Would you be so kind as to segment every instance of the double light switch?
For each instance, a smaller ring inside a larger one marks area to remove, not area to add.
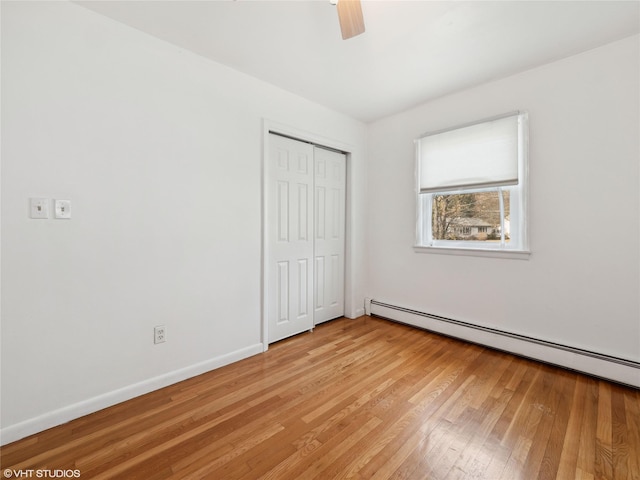
[[[30,198],[30,218],[35,219],[49,219],[49,209],[50,203],[49,199],[43,198]],[[54,218],[59,219],[71,219],[71,211],[70,200],[54,200]]]

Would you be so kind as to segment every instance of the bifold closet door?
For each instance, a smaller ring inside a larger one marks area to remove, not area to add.
[[[315,324],[344,315],[344,266],[346,158],[343,154],[277,135],[269,134],[269,156],[265,170],[266,222],[265,228],[266,248],[266,303],[269,343],[312,329]]]
[[[346,158],[344,154],[316,147],[314,153],[315,172],[314,177],[314,239],[314,323],[318,324],[342,316],[344,312],[345,222],[346,176]]]
[[[314,147],[309,144],[270,134],[269,139],[269,156],[265,173],[266,178],[267,221],[265,226],[267,269],[266,275],[267,291],[268,338],[270,343],[313,328],[313,259],[314,255],[313,220],[313,181],[314,167],[313,163]]]

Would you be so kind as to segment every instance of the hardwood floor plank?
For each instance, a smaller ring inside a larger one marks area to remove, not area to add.
[[[302,480],[318,478],[333,478],[328,476],[325,471],[333,465],[337,460],[341,456],[350,450],[357,447],[359,443],[364,441],[383,421],[374,416],[363,425],[359,423],[351,425],[349,429],[344,429],[338,434],[332,437],[322,444],[318,452],[316,459],[308,464],[295,478]]]
[[[584,382],[586,391],[583,417],[582,421],[578,454],[577,470],[581,475],[594,477],[595,473],[596,447],[596,434],[598,410],[598,394],[599,382],[594,379],[585,377],[578,380]]]
[[[460,451],[458,458],[445,478],[455,479],[469,477],[473,478],[482,476],[490,462],[496,449],[499,448],[499,443],[495,438],[491,438],[491,433],[511,398],[512,392],[502,390],[505,394],[498,398],[493,395],[487,395],[482,405],[473,410],[475,417],[481,420],[476,426],[472,421],[467,424],[462,434],[468,436],[470,440],[466,447]]]
[[[611,407],[611,385],[600,383],[598,391],[598,403],[596,433],[596,447],[595,470],[596,478],[609,479],[613,479],[613,473],[612,432]]]
[[[215,451],[208,448],[197,454],[198,462],[191,456],[184,459],[186,466],[182,470],[178,464],[172,470],[178,474],[175,478],[187,480],[198,480],[214,474],[219,478],[226,478],[225,472],[220,470],[232,460],[236,458],[260,444],[271,439],[278,433],[285,429],[283,425],[276,423],[265,428],[247,438],[233,443],[233,447],[230,451],[223,455],[214,455]],[[215,460],[211,460],[211,456],[215,456]],[[239,472],[236,468],[235,472]]]
[[[551,405],[553,420],[541,464],[541,468],[537,473],[539,480],[550,479],[555,479],[559,468],[562,449],[565,444],[564,440],[566,436],[572,405],[564,400],[567,398],[575,398],[575,375],[562,375],[560,378],[561,382],[554,387],[554,393],[557,392],[557,395],[552,396],[552,405]]]
[[[525,478],[534,475],[548,475],[544,468],[544,460],[548,450],[547,449],[551,436],[554,423],[558,414],[558,403],[562,400],[563,386],[563,376],[564,372],[556,372],[547,367],[543,379],[544,388],[541,392],[541,395],[532,406],[541,411],[542,415],[539,422],[535,433],[532,439],[532,444],[524,465],[523,470]],[[555,464],[553,475],[558,466]]]
[[[630,479],[628,444],[629,446],[627,423],[624,394],[618,395],[613,394],[611,403],[612,411],[612,470],[613,478],[624,480]],[[617,389],[614,385],[613,390]]]
[[[640,454],[639,450],[640,440],[640,391],[625,388],[622,393],[624,400],[624,405],[626,414],[627,426],[627,435],[626,442],[623,446],[628,454],[628,467],[629,477],[633,480],[640,480]],[[614,450],[619,445],[613,444]]]
[[[558,478],[577,478],[578,455],[582,421],[583,421],[586,399],[586,384],[579,377],[576,382],[575,389],[572,396],[573,400],[569,410],[569,416],[563,444],[559,450],[560,454],[559,466],[557,473]]]
[[[313,331],[271,345],[269,351],[134,399],[0,448],[2,469],[80,469],[82,479],[163,480],[167,479],[284,480],[330,480],[342,478],[484,480],[545,479],[591,479],[640,480],[640,391],[376,318],[364,317],[354,320],[340,319],[320,325]]]

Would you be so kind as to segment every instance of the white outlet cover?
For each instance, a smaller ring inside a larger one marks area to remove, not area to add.
[[[49,199],[43,198],[30,198],[30,218],[35,219],[49,219]]]
[[[166,326],[162,325],[154,327],[154,343],[157,344],[166,342]]]
[[[56,199],[54,202],[54,215],[56,219],[71,219],[71,209],[70,200],[60,200]]]

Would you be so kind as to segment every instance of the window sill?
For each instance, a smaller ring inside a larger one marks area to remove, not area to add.
[[[439,246],[435,247],[425,246],[414,246],[414,251],[418,253],[443,254],[450,255],[475,256],[480,257],[501,258],[527,260],[530,258],[531,252],[527,250],[500,250],[459,247],[447,247]]]

